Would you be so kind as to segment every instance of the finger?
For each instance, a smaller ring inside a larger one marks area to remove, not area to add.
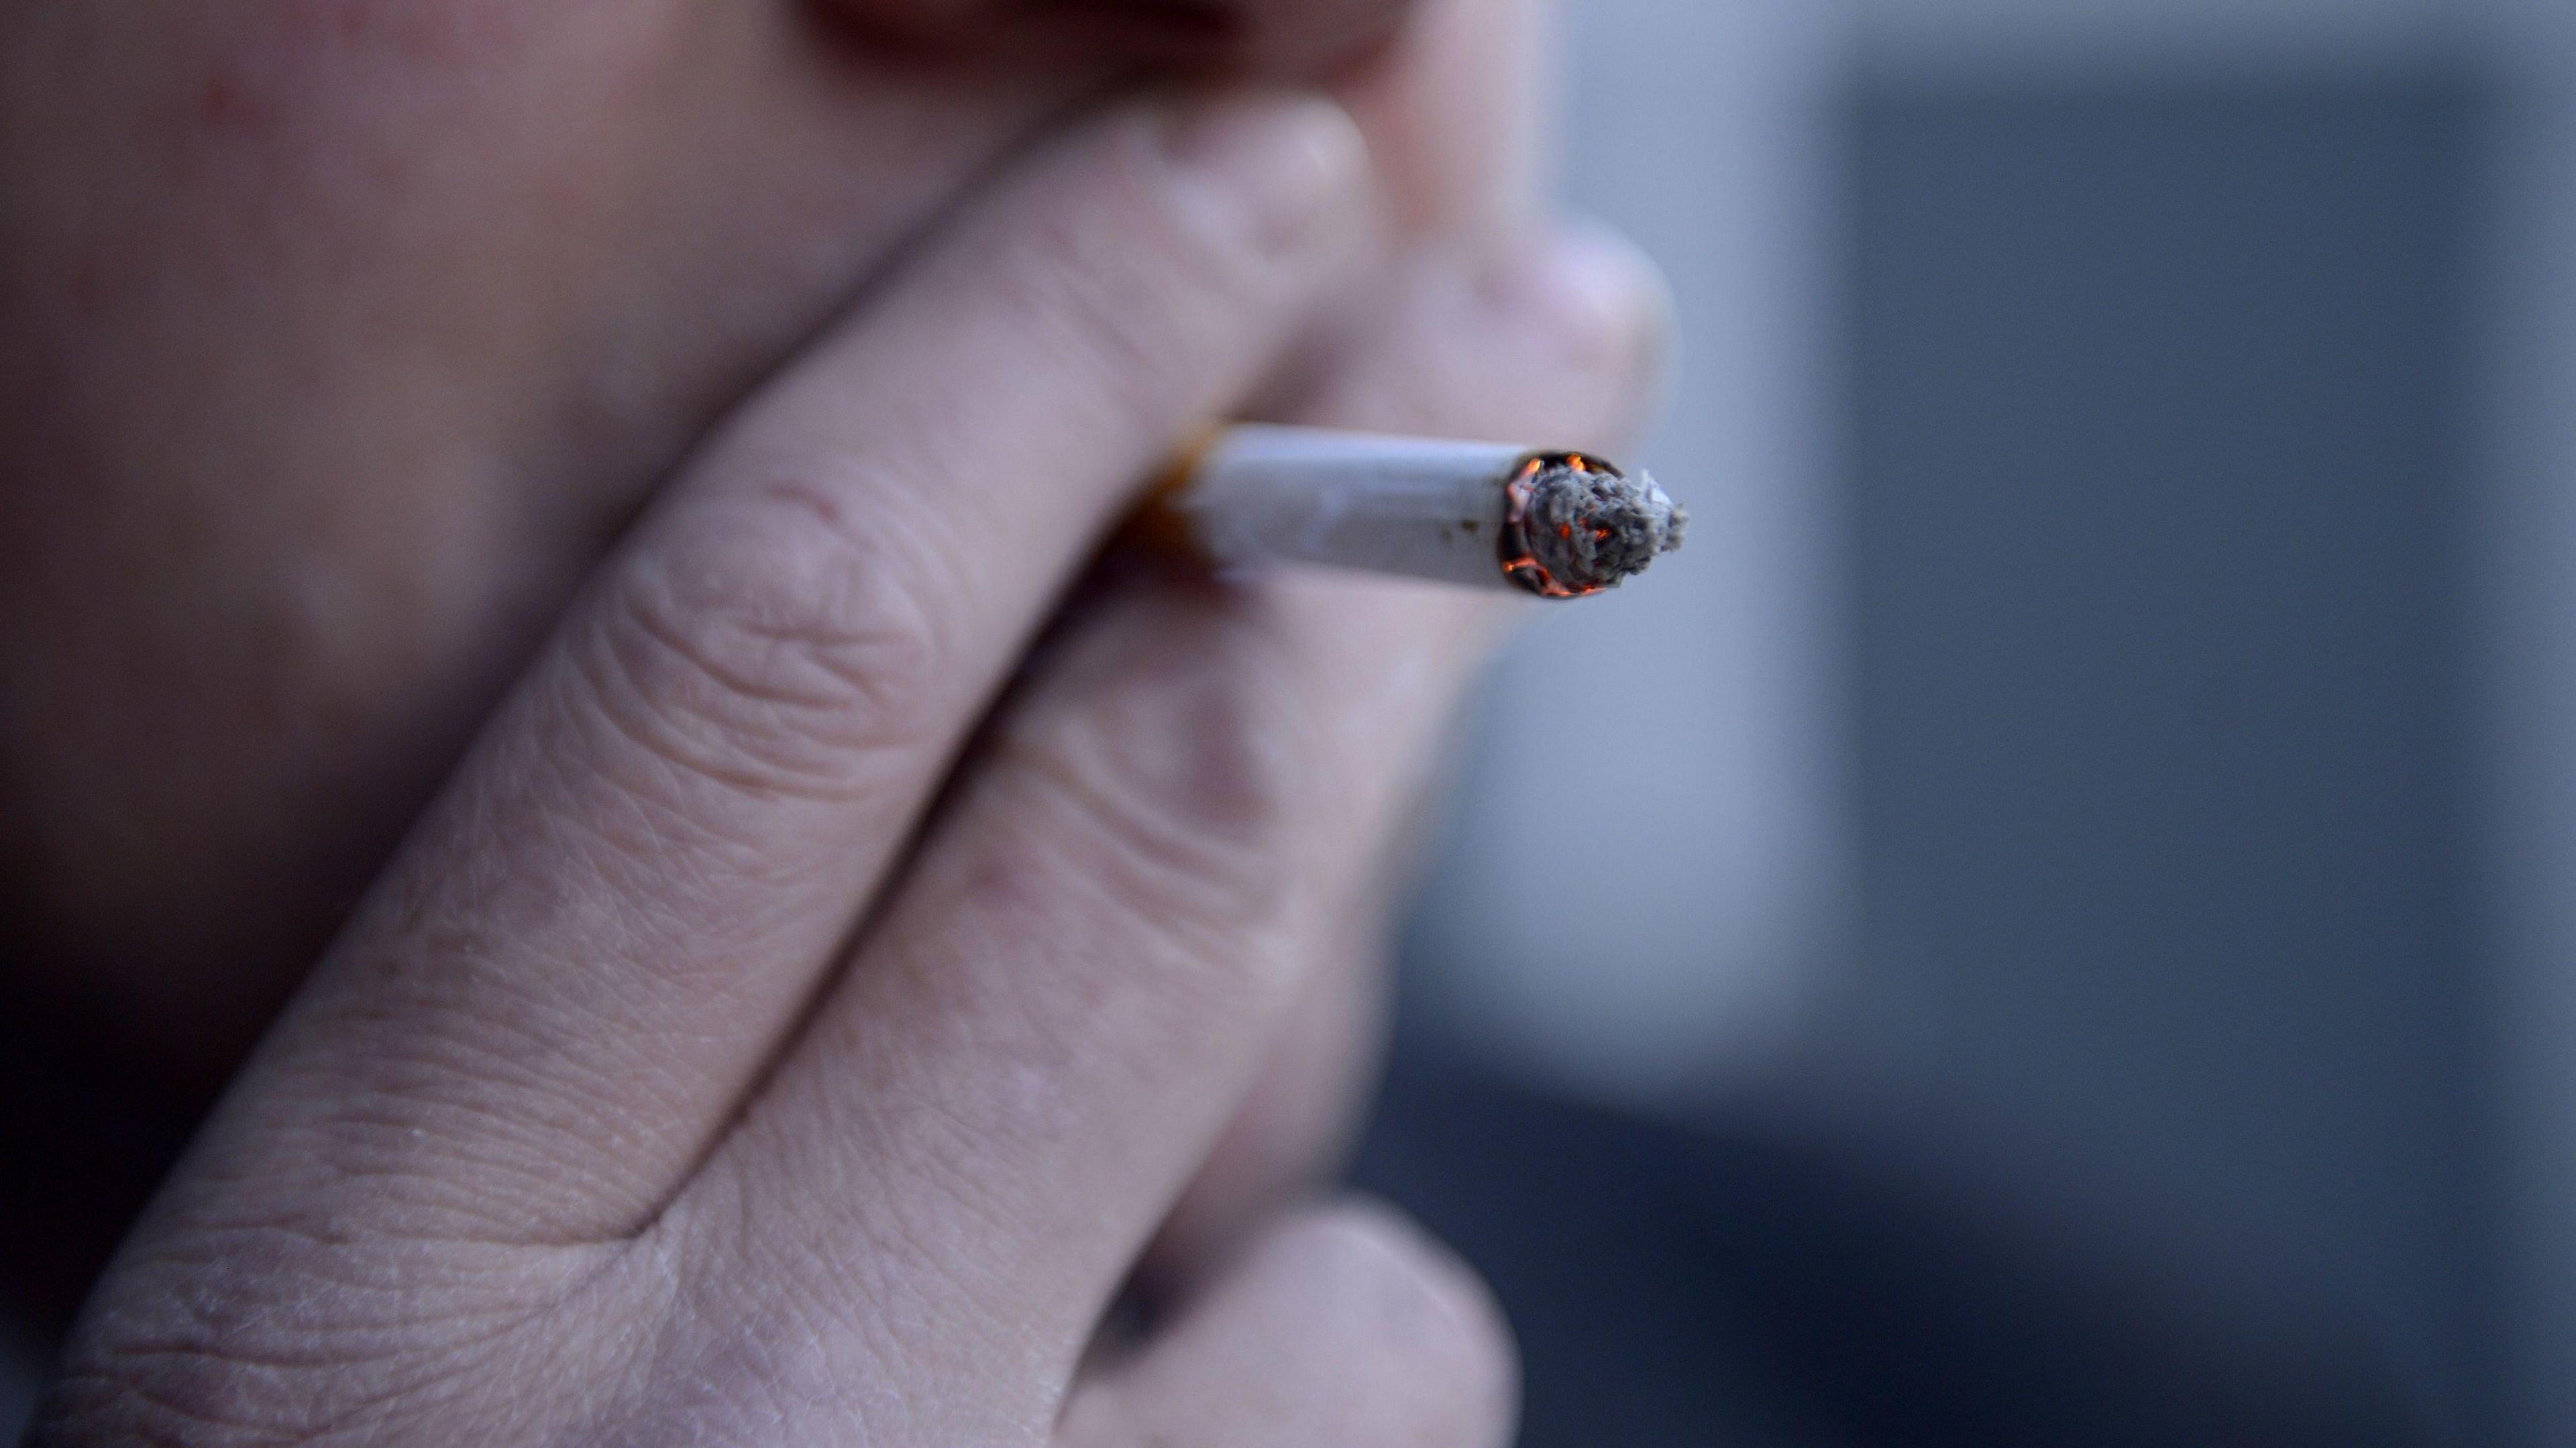
[[[1364,161],[1348,120],[1324,103],[1275,98],[1117,112],[1030,163],[860,315],[747,408],[606,566],[384,880],[276,1041],[252,1098],[324,1134],[301,1133],[299,1174],[366,1175],[373,1201],[426,1191],[476,1229],[519,1239],[625,1232],[662,1200],[734,1105],[845,934],[954,744],[1129,486],[1187,420],[1217,409],[1257,371],[1322,285],[1362,208]]]
[[[1368,906],[1330,906],[1318,914],[1336,917],[1329,932],[1320,922],[1301,968],[1308,981],[1280,1027],[1252,1086],[1161,1226],[1137,1268],[1137,1281],[1149,1292],[1193,1279],[1214,1263],[1230,1257],[1281,1208],[1322,1181],[1343,1156],[1372,1092],[1387,1007],[1385,913],[1373,900]],[[1407,874],[1409,861],[1389,858],[1377,873],[1383,876]]]
[[[855,1298],[883,1292],[891,1272],[933,1312],[990,1321],[981,1283],[1011,1283],[1007,1330],[1069,1358],[1119,1280],[1235,1113],[1354,901],[1367,890],[1493,616],[1469,593],[1300,577],[1216,597],[1165,586],[1114,600],[1075,634],[996,726],[838,990],[670,1220],[701,1277],[730,1284],[734,1313],[712,1312],[720,1337],[758,1339],[781,1284],[823,1284]],[[1386,347],[1383,372],[1353,368],[1328,401],[1340,417],[1394,422],[1381,388],[1415,376],[1459,391],[1392,395],[1522,403],[1546,388],[1447,354],[1619,359],[1634,352],[1643,309],[1631,277],[1623,305],[1549,283],[1427,282],[1420,337]],[[1596,417],[1634,383],[1576,375],[1555,386]],[[1449,312],[1486,307],[1510,314],[1472,327]],[[1500,425],[1504,417],[1459,409],[1450,420]],[[1551,421],[1544,407],[1512,421]]]
[[[1383,1209],[1342,1206],[1278,1223],[1138,1356],[1079,1388],[1067,1407],[1058,1441],[1065,1448],[1119,1448],[1156,1443],[1226,1444],[1231,1448],[1496,1448],[1509,1441],[1518,1395],[1508,1332],[1481,1284],[1420,1231]]]
[[[1536,221],[1543,166],[1542,120],[1555,112],[1551,71],[1546,62],[1549,17],[1540,0],[1420,0],[1384,47],[1336,81],[1336,93],[1371,137],[1374,160],[1406,234],[1483,242]]]

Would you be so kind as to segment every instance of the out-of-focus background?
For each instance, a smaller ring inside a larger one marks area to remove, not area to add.
[[[1573,0],[1566,194],[1636,236],[1672,274],[1686,343],[1668,422],[1637,454],[1694,507],[1693,546],[1624,596],[1549,617],[1495,679],[1449,839],[1409,936],[1398,1064],[1361,1173],[1451,1234],[1499,1285],[1529,1349],[1530,1443],[2576,1443],[2576,6],[2526,0]],[[1526,794],[1567,738],[1608,735],[1634,747],[1634,823],[1555,818]],[[1528,682],[1554,668],[1587,681],[1579,699]]]

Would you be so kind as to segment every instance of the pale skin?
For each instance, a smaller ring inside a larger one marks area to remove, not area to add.
[[[729,410],[718,401],[830,286],[776,286],[767,329],[664,316],[629,384],[656,404],[555,430],[559,354],[495,427],[456,361],[544,319],[506,317],[400,351],[407,390],[316,370],[384,441],[413,406],[581,465],[544,508],[621,515],[675,438],[658,416],[694,396],[714,426],[603,558],[595,518],[485,575],[421,577],[419,520],[505,536],[530,505],[477,472],[363,472],[413,530],[251,534],[210,576],[273,578],[280,550],[408,606],[309,616],[333,640],[272,669],[290,698],[339,698],[375,754],[345,766],[377,798],[401,799],[413,711],[472,715],[499,660],[528,656],[457,766],[232,1087],[83,1316],[43,1442],[1494,1444],[1508,1433],[1511,1368],[1502,1328],[1461,1269],[1381,1210],[1281,1203],[1327,1151],[1347,1110],[1392,862],[1453,701],[1497,620],[1487,606],[1414,587],[1301,578],[1236,589],[1128,573],[1101,583],[1028,654],[1143,472],[1195,422],[1249,405],[1299,421],[1605,443],[1630,422],[1655,330],[1652,282],[1618,251],[1548,234],[1497,247],[1476,223],[1511,211],[1509,166],[1467,195],[1426,199],[1401,168],[1441,146],[1397,117],[1366,131],[1322,93],[1252,85],[1087,101],[971,185],[999,142],[1063,100],[997,121],[945,174],[964,199],[853,221],[836,259],[911,243],[849,306]],[[275,468],[245,508],[288,520],[334,485],[301,436],[260,433],[246,392],[225,416]],[[1264,53],[1329,47],[1361,8],[1282,4],[1257,14]],[[1143,1261],[1154,1307],[1136,1340],[1097,1329]],[[446,669],[399,686],[374,676],[379,632]],[[615,278],[679,312],[671,246]],[[218,789],[276,787],[274,760],[214,750]],[[1387,191],[1410,195],[1427,247],[1386,244]],[[186,415],[95,455],[187,444]],[[150,641],[177,605],[100,624]],[[589,578],[532,647],[523,634],[586,567]],[[11,667],[43,671],[44,644],[18,639]],[[221,873],[171,848],[169,879]],[[356,313],[318,305],[314,346]],[[416,333],[376,315],[368,349]]]

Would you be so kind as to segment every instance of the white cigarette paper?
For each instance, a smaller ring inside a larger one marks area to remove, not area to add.
[[[1168,480],[1159,502],[1185,526],[1192,545],[1221,568],[1238,571],[1286,561],[1385,573],[1562,598],[1579,597],[1614,587],[1681,543],[1688,515],[1644,474],[1633,479],[1590,454],[1537,452],[1518,446],[1264,425],[1237,425],[1221,429]]]

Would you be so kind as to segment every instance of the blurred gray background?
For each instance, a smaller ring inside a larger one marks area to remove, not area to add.
[[[2298,1297],[2367,1343],[2423,1442],[2576,1443],[2576,6],[2497,0],[1573,0],[1565,194],[1638,238],[1671,273],[1687,342],[1667,422],[1636,455],[1693,504],[1694,546],[1626,596],[1548,617],[1499,673],[1466,767],[1471,780],[1408,941],[1407,1048],[1544,1094],[1694,1127],[1838,1142],[2027,1229],[2147,1243],[2159,1278],[2212,1304]],[[1570,844],[1499,805],[1570,734],[1608,730],[1658,761],[1636,828]],[[1609,680],[1612,706],[1584,714],[1513,682],[1547,667]]]

